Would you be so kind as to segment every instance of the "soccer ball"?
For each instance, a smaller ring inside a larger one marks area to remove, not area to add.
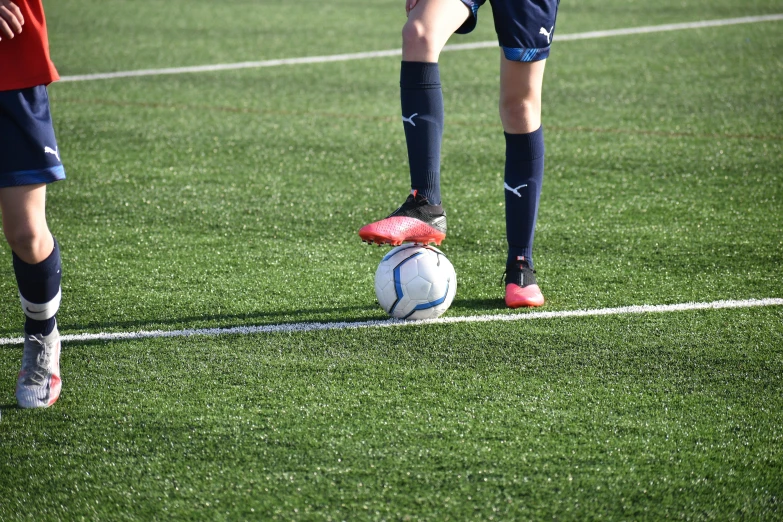
[[[392,317],[404,319],[429,319],[438,317],[448,309],[454,298],[457,286],[456,274],[452,264],[438,248],[412,244],[404,244],[391,250],[380,262],[375,275],[375,290],[379,304]]]

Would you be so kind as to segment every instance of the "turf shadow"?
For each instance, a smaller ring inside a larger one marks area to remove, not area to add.
[[[293,322],[310,321],[315,322],[322,321],[326,322],[337,321],[359,321],[368,319],[367,314],[359,314],[355,312],[371,312],[379,309],[375,306],[346,306],[346,307],[301,309],[270,312],[259,312],[240,314],[221,314],[193,316],[165,319],[151,320],[147,319],[143,320],[117,321],[106,322],[92,321],[84,323],[61,323],[69,330],[77,330],[82,331],[96,329],[158,327],[168,325],[179,325],[183,327],[192,328],[192,324],[215,321],[221,323],[228,322],[233,323],[229,326],[237,326],[237,322],[246,326],[254,326],[262,324],[274,324],[276,319],[285,318],[284,323]],[[336,312],[340,317],[333,317]],[[201,328],[210,326],[198,326]]]
[[[486,311],[499,312],[507,309],[502,298],[498,297],[499,298],[475,299],[456,299],[450,307],[451,310],[470,311],[468,312]]]

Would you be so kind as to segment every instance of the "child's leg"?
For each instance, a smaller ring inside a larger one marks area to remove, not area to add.
[[[437,60],[449,37],[462,26],[471,14],[471,10],[462,0],[419,0],[409,12],[409,18],[402,30],[403,44],[403,56],[400,79],[402,118],[406,139],[410,170],[411,192],[404,204],[386,218],[366,225],[359,230],[359,235],[365,242],[398,245],[403,242],[432,243],[440,244],[446,234],[446,215],[441,205],[440,184],[440,157],[444,118],[442,94]]]
[[[408,15],[408,19],[402,30],[403,42],[403,61],[428,62],[437,62],[440,53],[450,37],[467,19],[470,14],[468,7],[459,0],[419,0]]]
[[[544,142],[541,124],[541,92],[545,61],[525,62],[509,61],[503,54],[501,61],[500,114],[504,130],[506,145],[506,160],[504,180],[508,253],[506,268],[506,288],[505,303],[512,308],[544,305],[544,298],[536,282],[532,259],[533,240],[544,169]]]
[[[403,56],[400,79],[402,116],[406,139],[410,168],[411,188],[426,198],[433,205],[441,204],[440,185],[440,158],[444,119],[443,100],[440,81],[438,63],[439,54],[451,35],[463,24],[470,14],[469,8],[459,0],[420,0],[409,13],[409,17],[402,31],[403,42],[402,46]]]
[[[0,92],[0,213],[4,233],[13,253],[13,263],[23,312],[26,316],[24,345],[21,368],[17,380],[16,395],[19,406],[23,408],[46,407],[54,403],[60,395],[61,387],[59,364],[61,345],[55,317],[59,308],[61,271],[59,249],[46,224],[46,184],[65,178],[49,110],[48,95],[44,84],[30,88]]]
[[[504,180],[508,250],[506,269],[506,304],[510,307],[541,306],[545,301],[536,281],[532,258],[533,241],[544,169],[544,141],[541,123],[541,93],[546,59],[549,55],[554,36],[559,0],[492,0],[495,27],[501,49],[500,115],[505,133],[506,149],[506,162]]]
[[[55,326],[55,315],[59,307],[61,273],[59,249],[47,226],[45,212],[46,184],[0,188],[0,206],[4,234],[13,252],[13,263],[24,312],[26,316],[25,331],[28,335],[50,334]]]
[[[0,209],[2,216],[4,233],[13,251],[13,265],[17,280],[22,307],[26,318],[23,356],[15,393],[19,406],[23,408],[49,407],[56,402],[60,394],[62,385],[59,364],[61,345],[55,317],[60,303],[60,286],[61,274],[59,249],[46,224],[45,211],[46,185],[38,184],[0,188]]]
[[[532,265],[532,248],[544,167],[544,141],[541,123],[541,93],[545,64],[545,60],[533,62],[522,62],[510,61],[501,55],[500,115],[506,138],[505,192],[506,208],[506,223],[508,246],[508,264],[523,256]]]

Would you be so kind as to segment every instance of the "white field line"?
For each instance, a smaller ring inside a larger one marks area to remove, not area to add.
[[[188,329],[166,331],[162,330],[127,332],[71,334],[62,336],[62,342],[126,340],[150,338],[263,334],[310,332],[315,331],[360,329],[416,326],[434,324],[438,325],[459,323],[506,322],[539,319],[552,319],[670,312],[777,306],[783,306],[783,298],[766,298],[745,300],[728,300],[700,303],[688,303],[665,305],[641,305],[602,309],[538,312],[526,312],[515,314],[504,314],[448,317],[421,321],[409,321],[392,319],[355,322],[329,322],[325,323],[311,322],[220,328]],[[23,344],[24,338],[0,338],[0,345]]]
[[[366,52],[268,60],[169,68],[149,69],[66,76],[61,77],[60,82],[72,82],[147,76],[167,75],[269,67],[285,65],[295,65],[360,60],[384,57],[401,56],[401,49],[392,49]],[[783,20],[783,14],[767,15],[650,26],[557,35],[556,41],[571,41],[661,32],[703,28]],[[454,51],[498,47],[497,41],[485,41],[473,43],[446,45],[443,51]]]

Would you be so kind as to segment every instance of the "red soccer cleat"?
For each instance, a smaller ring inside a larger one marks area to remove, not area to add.
[[[441,205],[431,205],[427,199],[414,190],[408,197],[404,204],[385,219],[366,225],[359,230],[359,234],[362,240],[368,243],[400,245],[404,242],[410,242],[420,244],[434,243],[439,246],[446,235],[446,215]]]
[[[536,282],[535,272],[531,267],[529,261],[522,256],[518,256],[517,261],[507,265],[505,275],[505,303],[509,308],[530,307],[535,307],[542,306],[545,302],[544,297],[539,287]]]

